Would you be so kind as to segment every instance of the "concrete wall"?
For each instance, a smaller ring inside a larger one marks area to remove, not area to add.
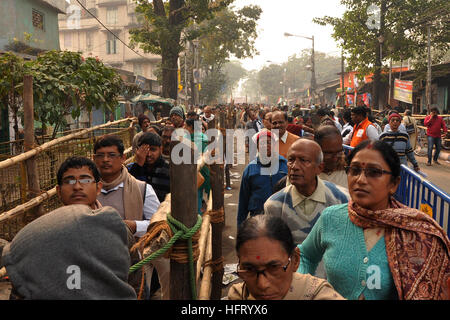
[[[16,39],[32,47],[49,50],[60,50],[59,39],[58,21],[57,17],[58,11],[55,7],[51,6],[44,1],[38,0],[2,0],[0,3],[0,49],[4,49],[6,45]],[[34,27],[32,21],[32,14],[33,8],[44,15],[44,30]],[[31,40],[27,41],[24,32],[32,35]],[[58,2],[55,0],[53,2]]]

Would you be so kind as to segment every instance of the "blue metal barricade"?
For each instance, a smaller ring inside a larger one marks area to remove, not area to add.
[[[395,195],[395,198],[407,206],[418,209],[428,214],[449,234],[450,230],[450,223],[449,219],[450,215],[450,195],[449,195],[422,177],[413,170],[405,165],[401,165],[401,180]],[[346,155],[354,148],[344,145],[344,151]]]

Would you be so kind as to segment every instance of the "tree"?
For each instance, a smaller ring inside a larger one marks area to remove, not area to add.
[[[257,6],[248,6],[236,11],[232,8],[226,8],[221,11],[216,13],[213,19],[204,21],[198,25],[192,25],[185,30],[187,34],[199,36],[197,40],[192,42],[185,51],[186,59],[180,59],[180,63],[182,72],[181,82],[184,88],[186,78],[191,91],[194,92],[195,88],[193,77],[190,76],[194,68],[200,69],[204,78],[200,79],[201,83],[200,99],[207,103],[213,103],[219,95],[229,91],[228,87],[230,83],[225,74],[234,78],[232,70],[243,73],[247,72],[240,66],[234,65],[229,67],[229,62],[232,57],[239,59],[250,57],[257,53],[254,44],[254,40],[257,36],[256,23],[261,13],[261,9]],[[233,86],[238,79],[231,81]],[[185,60],[187,68],[184,66]],[[185,77],[185,73],[187,69],[187,74]],[[234,66],[237,68],[230,69]]]
[[[227,6],[235,0],[171,0],[167,1],[159,0],[153,0],[151,4],[148,0],[136,0],[137,3],[136,12],[144,17],[144,26],[130,30],[132,44],[139,43],[141,48],[146,52],[150,52],[162,55],[162,75],[163,97],[177,98],[177,83],[178,58],[181,51],[184,50],[184,44],[181,38],[182,31],[193,22],[198,24],[205,20],[214,18],[214,14]],[[195,39],[195,35],[189,39]]]
[[[450,3],[446,0],[409,0],[405,1],[387,0],[341,0],[341,3],[347,7],[347,11],[343,15],[341,19],[327,16],[313,20],[322,25],[328,24],[333,26],[334,31],[332,36],[338,41],[348,57],[347,62],[350,69],[358,71],[361,77],[368,74],[373,73],[373,105],[379,108],[379,91],[382,75],[383,62],[391,58],[395,61],[421,57],[417,61],[418,66],[424,59],[427,46],[426,41],[427,37],[426,26],[431,24],[432,44],[437,53],[436,59],[440,58],[449,48],[448,17],[450,13]]]
[[[262,93],[268,97],[270,103],[275,103],[278,97],[282,95],[283,89],[281,83],[283,80],[283,75],[284,69],[282,65],[271,64],[271,65],[263,67],[258,73],[257,79]]]
[[[25,70],[24,60],[11,52],[6,52],[0,56],[0,98],[1,104],[12,111],[14,125],[15,139],[18,139],[18,115],[21,104],[22,106],[23,82],[23,78]]]
[[[224,90],[226,92],[231,92],[236,88],[239,83],[239,81],[247,75],[247,70],[243,68],[241,62],[237,61],[233,61],[226,63],[223,68],[223,71],[226,76],[226,80]]]
[[[216,13],[213,19],[205,21],[194,29],[199,35],[198,53],[201,58],[199,64],[206,76],[202,83],[201,97],[209,97],[208,101],[213,101],[209,98],[215,97],[226,92],[231,92],[241,78],[245,76],[246,71],[238,61],[230,62],[231,57],[241,59],[251,57],[258,53],[254,45],[254,41],[257,36],[256,23],[260,16],[262,11],[260,7],[252,5],[244,7],[238,10],[231,8],[226,8]],[[208,90],[204,90],[203,87],[214,88],[215,92]],[[209,80],[216,84],[210,87]]]
[[[271,103],[276,102],[277,98],[283,94],[283,85],[286,93],[290,90],[300,90],[306,87],[310,87],[311,75],[311,71],[310,67],[311,61],[311,53],[309,49],[304,49],[299,56],[295,55],[288,58],[288,61],[278,65],[273,63],[267,67],[263,67],[257,74],[258,89],[261,94],[268,96]],[[324,53],[315,51],[315,65],[316,79],[317,83],[321,83],[338,78],[337,73],[340,72],[340,58],[329,56]]]
[[[123,87],[123,81],[114,69],[106,66],[97,58],[90,57],[85,59],[78,53],[67,51],[49,51],[38,56],[36,60],[28,63],[28,68],[34,79],[33,83],[35,119],[42,122],[44,132],[47,125],[54,126],[52,137],[54,138],[57,132],[65,123],[65,115],[71,115],[75,120],[83,110],[90,112],[93,107],[111,110],[115,109],[118,103],[117,99]]]
[[[261,102],[261,88],[259,87],[258,80],[257,75],[258,77],[258,71],[256,70],[252,70],[247,72],[247,76],[244,81],[242,86],[244,94],[249,97],[249,101],[254,102]]]

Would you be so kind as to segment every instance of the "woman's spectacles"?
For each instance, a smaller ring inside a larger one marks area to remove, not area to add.
[[[282,276],[286,271],[291,261],[291,257],[289,257],[287,264],[283,266],[280,264],[272,264],[266,265],[265,269],[259,270],[253,266],[242,266],[238,263],[237,270],[238,276],[244,280],[256,280],[260,274],[264,274],[265,277],[268,278],[276,279]]]
[[[380,168],[373,167],[369,167],[365,168],[357,166],[347,166],[346,165],[345,170],[348,175],[355,176],[359,176],[364,171],[365,176],[369,178],[378,178],[382,176],[384,174],[392,174],[392,172],[384,170]]]

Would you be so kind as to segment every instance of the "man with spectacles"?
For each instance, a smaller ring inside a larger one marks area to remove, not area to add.
[[[348,202],[348,196],[343,192],[334,184],[328,181],[324,181],[318,177],[323,169],[323,155],[320,146],[317,142],[304,138],[300,138],[292,144],[288,151],[287,160],[289,185],[271,196],[266,202],[264,206],[264,213],[280,217],[289,225],[295,244],[301,244],[309,233],[323,210],[328,207],[334,205]],[[318,275],[324,278],[324,270],[319,265]]]
[[[104,206],[110,206],[116,209],[135,238],[130,240],[132,244],[146,233],[152,217],[159,207],[160,202],[152,186],[144,181],[138,180],[130,174],[124,164],[125,159],[123,142],[118,136],[112,135],[108,135],[98,140],[94,146],[94,159],[101,175],[102,187],[101,192],[98,196],[99,202]],[[131,274],[129,280],[138,293],[142,277],[142,269]],[[160,268],[157,260],[159,275],[164,275],[168,283],[168,272],[164,272],[167,268]],[[133,265],[140,261],[137,251],[131,255]],[[151,273],[151,269],[146,283],[150,285]],[[168,288],[168,284],[162,283],[164,289]],[[167,296],[167,290],[163,293]],[[147,293],[149,288],[147,285]]]
[[[126,158],[124,154],[124,146],[122,140],[113,134],[102,138],[95,143],[94,148],[94,160],[100,172],[103,186],[99,195],[98,199],[103,206],[111,206],[116,209],[129,227],[135,237],[140,237],[145,234],[151,218],[158,208],[160,203],[151,185],[147,184],[143,181],[138,180],[130,174],[124,165]]]
[[[343,150],[343,140],[339,130],[335,125],[324,125],[326,126],[321,126],[315,131],[314,140],[320,145],[323,155],[323,162],[324,166],[322,171],[319,176],[323,180],[329,181],[348,190],[348,185],[347,176],[344,169],[345,163],[345,158]]]
[[[100,174],[94,162],[88,158],[75,156],[67,159],[62,163],[57,173],[57,185],[56,187],[57,193],[61,201],[64,205],[83,204],[88,206],[93,209],[97,209],[101,207],[101,204],[97,201],[97,197],[100,192],[102,187],[102,183],[100,180]]]

